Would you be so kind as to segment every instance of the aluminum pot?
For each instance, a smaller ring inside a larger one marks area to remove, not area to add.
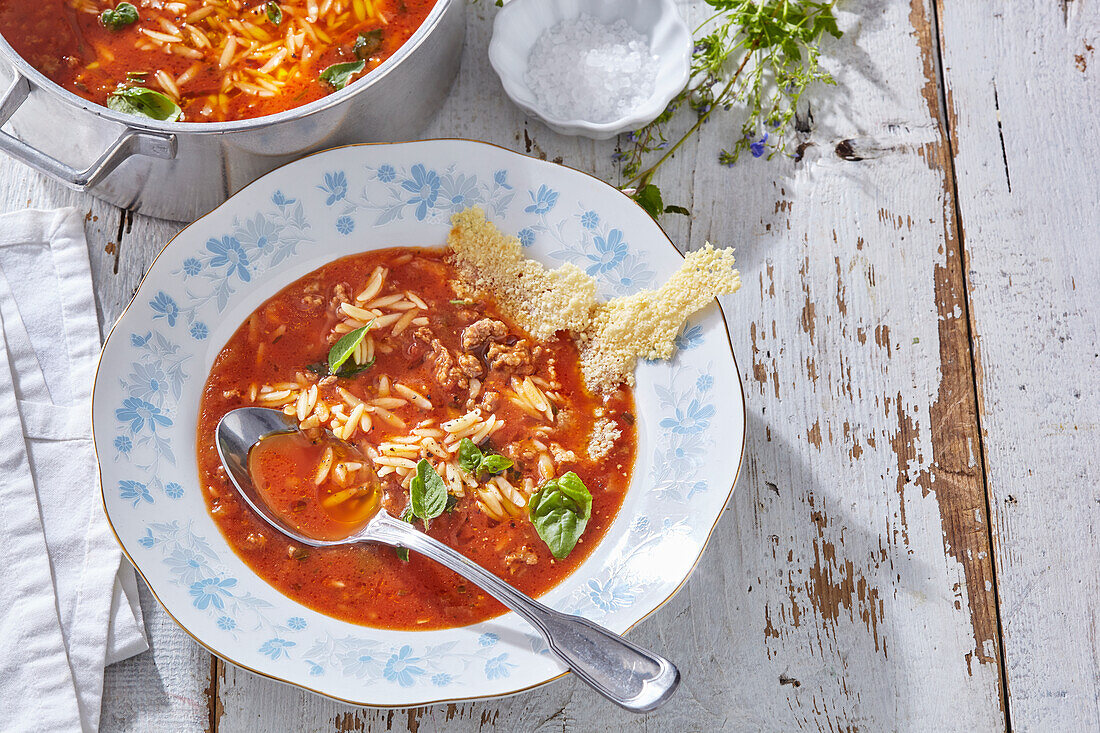
[[[458,68],[465,35],[464,0],[439,0],[420,27],[398,51],[361,80],[310,104],[272,115],[234,122],[162,122],[120,113],[95,104],[64,89],[33,68],[0,37],[0,54],[10,68],[0,62],[0,77],[6,89],[0,101],[0,123],[12,131],[0,131],[0,150],[65,184],[119,206],[161,218],[190,221],[207,212],[259,176],[291,160],[317,150],[353,142],[398,141],[411,139],[425,126],[444,99]]]

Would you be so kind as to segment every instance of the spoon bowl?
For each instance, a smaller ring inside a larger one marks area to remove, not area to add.
[[[249,451],[262,439],[272,434],[298,430],[296,420],[276,409],[245,407],[230,411],[218,423],[215,441],[220,458],[234,486],[257,515],[275,529],[296,542],[318,548],[373,542],[415,551],[439,563],[477,585],[529,622],[543,635],[551,652],[582,680],[606,698],[632,712],[649,712],[667,702],[678,687],[680,677],[677,668],[668,660],[636,645],[587,619],[558,612],[525,595],[482,567],[406,522],[397,519],[380,507],[367,524],[344,539],[331,540],[319,539],[303,534],[272,511],[254,484],[248,468]],[[325,433],[331,441],[338,441],[331,433]]]

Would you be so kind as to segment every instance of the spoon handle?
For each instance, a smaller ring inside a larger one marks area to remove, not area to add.
[[[472,561],[405,522],[382,513],[370,523],[368,533],[360,537],[410,549],[436,561],[479,586],[530,623],[542,633],[552,653],[564,663],[582,680],[606,698],[632,712],[646,712],[656,709],[670,698],[679,684],[679,672],[671,662],[630,642],[587,619],[555,611],[522,593]]]

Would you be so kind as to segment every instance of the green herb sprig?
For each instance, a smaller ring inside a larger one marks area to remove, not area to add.
[[[113,9],[106,9],[100,14],[99,19],[102,25],[111,31],[118,31],[138,21],[139,15],[137,8],[132,4],[128,2],[121,2]]]
[[[482,473],[496,474],[506,470],[514,464],[512,460],[502,455],[484,452],[469,438],[463,438],[459,445],[458,456],[459,464],[467,473],[476,478]]]
[[[745,150],[758,158],[784,152],[787,131],[803,92],[814,83],[835,84],[833,78],[819,66],[821,40],[824,34],[840,38],[832,2],[809,0],[705,0],[716,12],[697,28],[689,84],[653,122],[626,136],[630,147],[616,154],[626,180],[622,187],[655,218],[662,213],[689,213],[682,207],[665,205],[659,189],[651,182],[659,168],[719,110],[744,109],[746,113],[739,135],[730,146],[720,152],[719,163],[730,167]],[[666,129],[678,110],[687,107],[698,116],[691,128],[671,143]],[[652,156],[659,153],[659,157],[650,163]]]
[[[331,65],[323,70],[320,74],[320,80],[335,89],[340,90],[347,86],[354,75],[362,71],[365,67],[365,62],[360,59],[359,61],[338,63]]]
[[[530,518],[537,532],[546,544],[555,558],[564,559],[571,553],[584,531],[591,516],[592,496],[581,479],[573,472],[568,472],[560,477],[546,481],[532,496],[528,505]]]
[[[179,120],[182,115],[182,110],[171,98],[162,93],[139,86],[129,86],[114,91],[107,98],[106,106],[112,110],[156,120],[172,122]]]
[[[444,481],[426,459],[421,459],[416,465],[416,473],[410,483],[409,503],[401,518],[402,521],[412,524],[419,519],[424,521],[425,529],[430,526],[430,521],[444,513],[453,511],[458,499],[448,493]],[[394,548],[402,560],[408,561],[408,548]]]
[[[373,321],[344,335],[330,349],[326,361],[308,365],[307,369],[321,376],[334,376],[342,378],[352,377],[372,367],[374,363],[374,358],[363,364],[348,363],[350,359],[373,325]]]

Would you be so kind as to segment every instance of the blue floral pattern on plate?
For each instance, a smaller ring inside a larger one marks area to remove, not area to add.
[[[461,629],[399,633],[350,625],[298,605],[264,583],[228,548],[207,512],[193,459],[197,406],[207,370],[223,344],[248,313],[279,288],[321,264],[359,249],[399,245],[442,245],[453,213],[478,204],[500,228],[516,235],[532,256],[552,266],[570,262],[596,278],[603,296],[623,295],[658,284],[681,260],[651,219],[621,194],[584,174],[475,142],[429,141],[383,146],[357,146],[314,155],[269,174],[181,233],[155,262],[137,295],[109,337],[96,380],[93,418],[107,511],[124,547],[172,615],[213,651],[247,668],[355,703],[396,706],[506,694],[553,678],[563,671],[537,635],[513,614]],[[726,501],[741,458],[731,447],[743,444],[743,404],[739,380],[720,315],[713,307],[694,319],[678,337],[679,355],[671,362],[644,362],[637,369],[638,456],[634,484],[606,538],[572,576],[542,598],[548,604],[624,631],[667,599],[690,571]]]

